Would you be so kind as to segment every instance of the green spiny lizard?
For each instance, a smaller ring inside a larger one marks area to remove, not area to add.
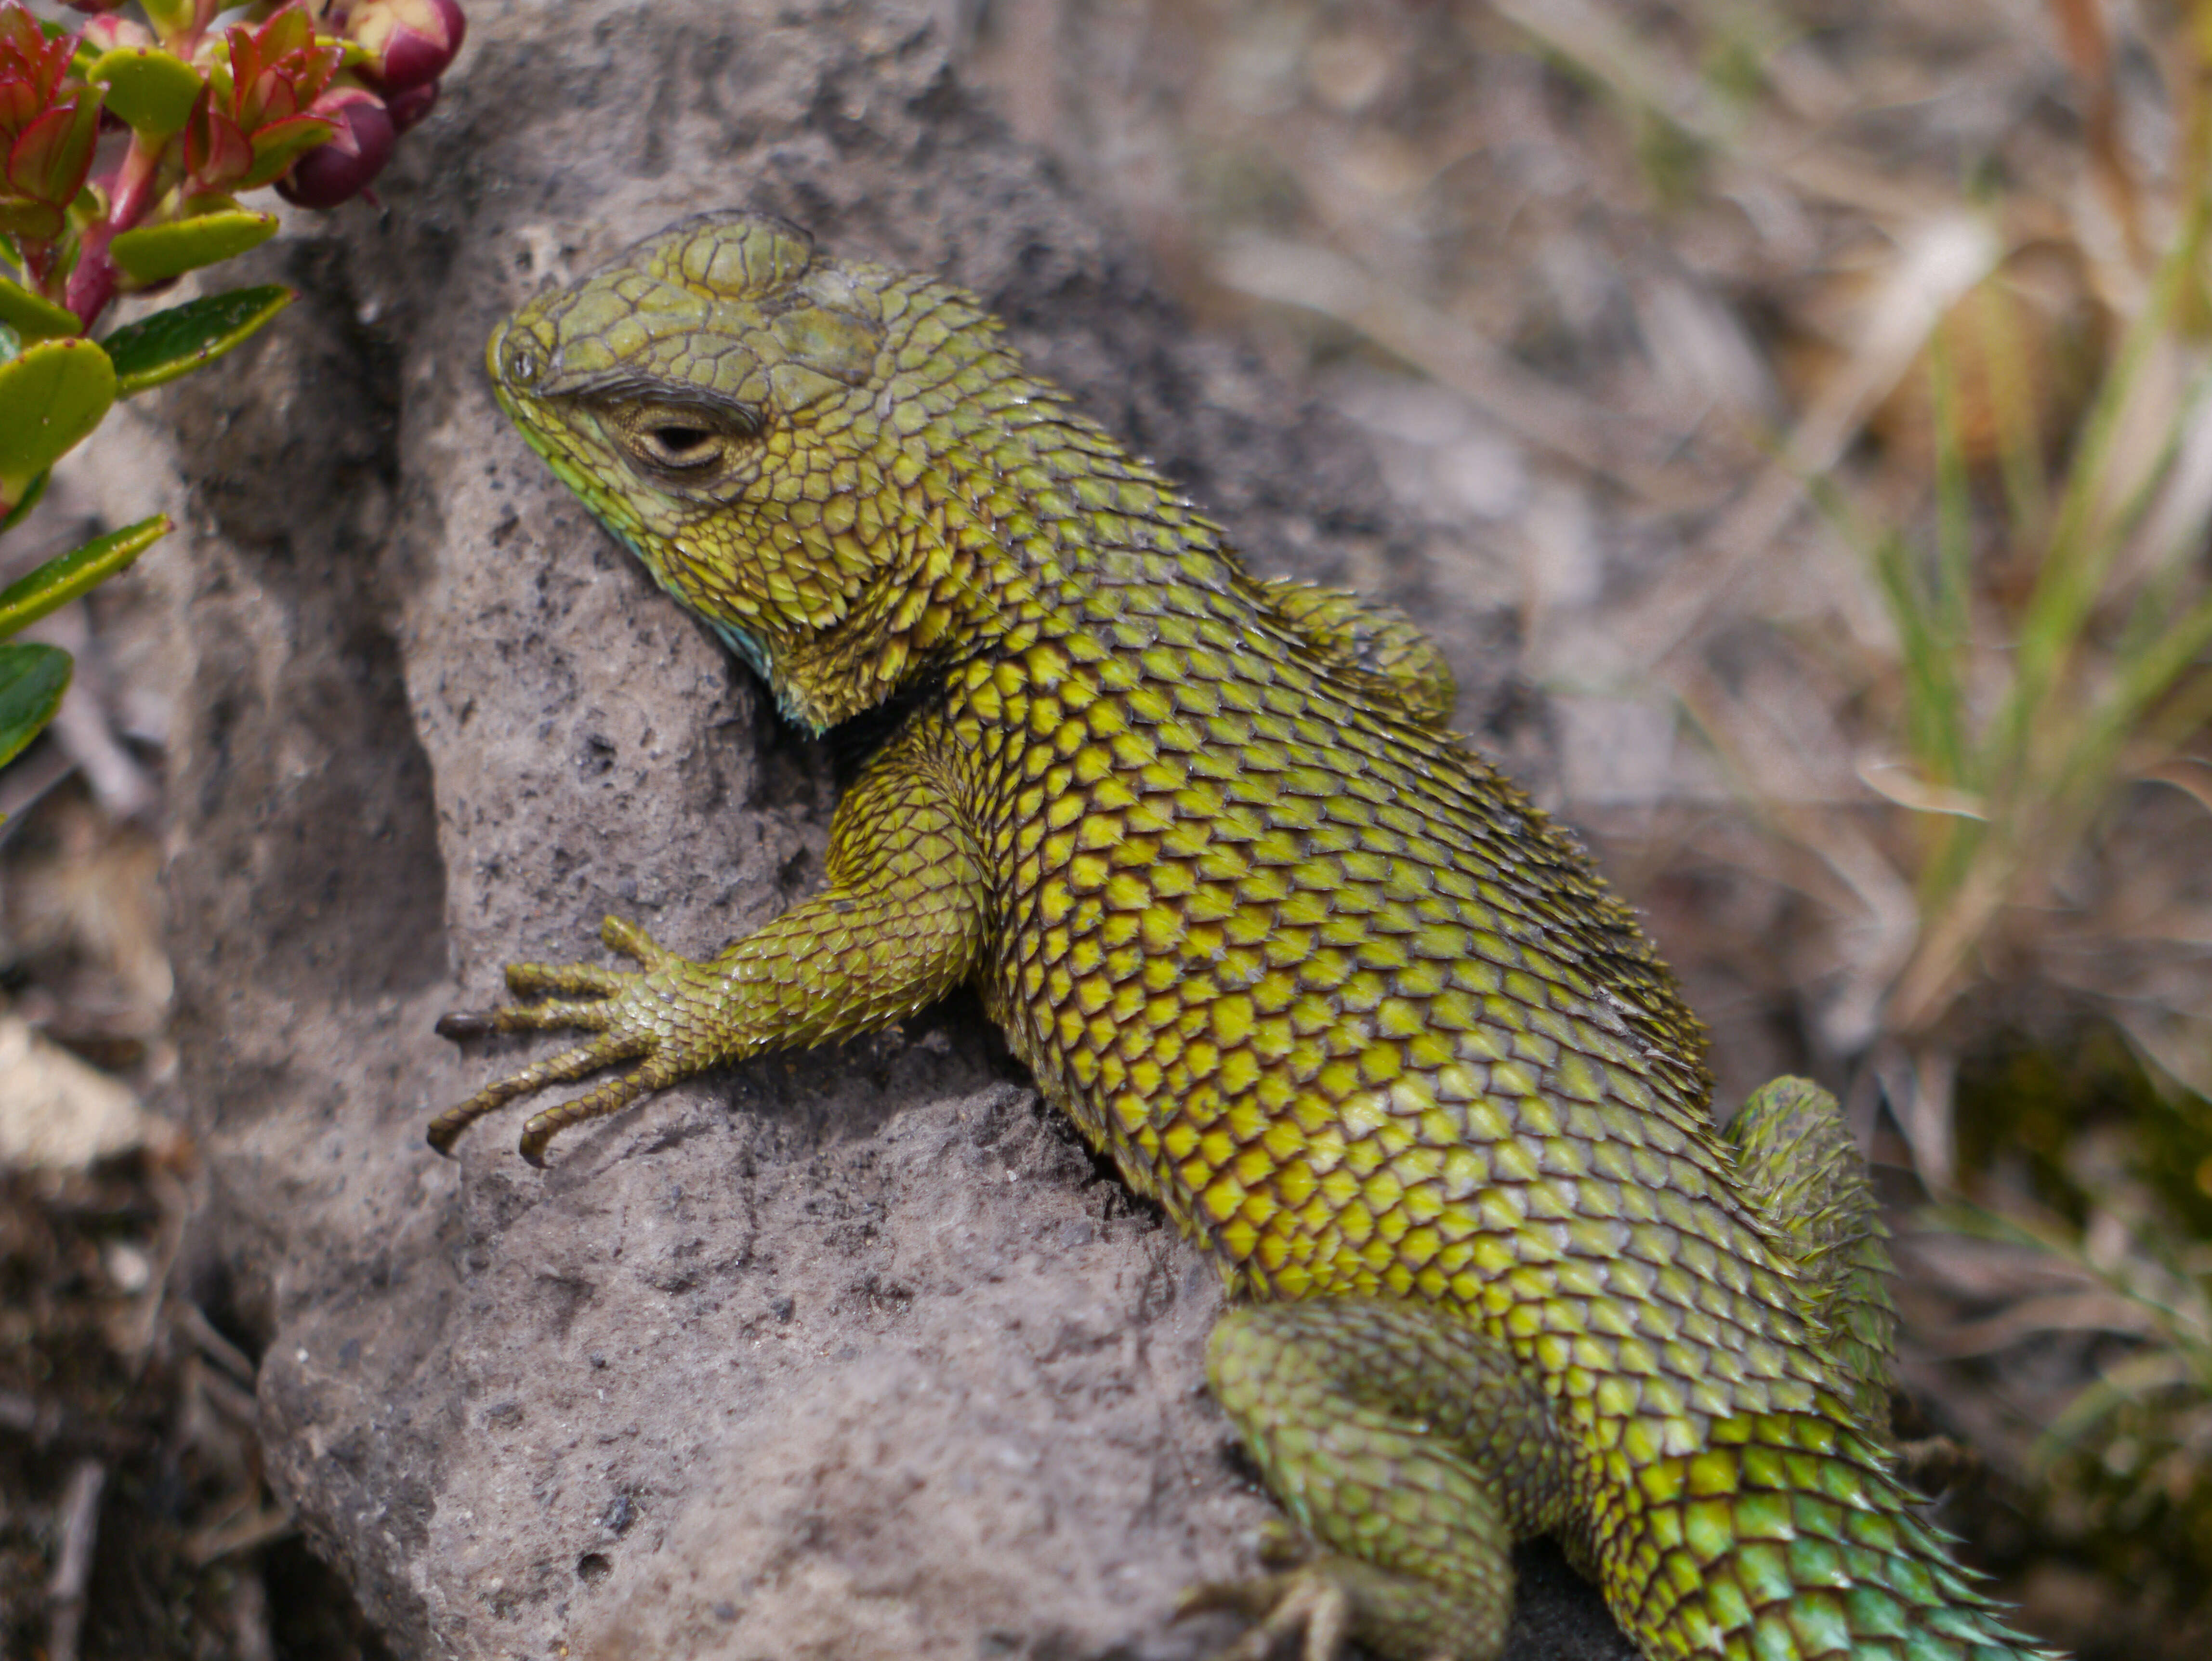
[[[790,719],[817,731],[896,698],[904,711],[836,812],[825,890],[705,963],[678,958],[613,918],[602,936],[641,969],[514,964],[514,1005],[441,1024],[446,1033],[580,1028],[589,1041],[480,1092],[431,1127],[441,1151],[482,1114],[550,1086],[625,1069],[526,1123],[520,1151],[536,1164],[556,1133],[718,1063],[881,1027],[971,982],[1048,1098],[1219,1262],[1236,1300],[1208,1347],[1212,1387],[1316,1554],[1297,1568],[1192,1597],[1261,1617],[1237,1652],[1255,1658],[1301,1630],[1309,1661],[1329,1661],[1351,1638],[1392,1661],[1491,1661],[1507,1630],[1515,1540],[1553,1532],[1647,1655],[1982,1661],[2033,1655],[1960,1571],[1893,1474],[1886,1440],[1888,1317],[1880,1226],[1832,1101],[1796,1080],[1769,1086],[1723,1137],[1710,1124],[1703,1032],[1638,928],[1572,843],[1443,724],[1454,692],[1440,656],[1403,617],[1341,593],[1249,576],[1212,523],[1020,362],[974,297],[927,277],[820,257],[806,234],[764,215],[723,212],[678,223],[584,281],[534,300],[494,334],[488,357],[497,397],[530,444],[670,592],[758,671]]]

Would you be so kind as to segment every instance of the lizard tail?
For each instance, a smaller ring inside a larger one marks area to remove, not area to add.
[[[2060,1661],[2014,1632],[1951,1555],[1949,1537],[1918,1513],[1916,1498],[1890,1470],[1888,1454],[1838,1419],[1812,1412],[1745,1415],[1715,1426],[1705,1451],[1643,1468],[1626,1478],[1642,1503],[1623,1508],[1621,1551],[1598,1550],[1615,1613],[1650,1655],[1752,1658],[1764,1661]]]

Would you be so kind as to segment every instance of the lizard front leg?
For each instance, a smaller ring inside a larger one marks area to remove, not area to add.
[[[779,1048],[802,1047],[882,1027],[942,996],[972,972],[982,943],[985,891],[982,863],[924,729],[912,726],[874,759],[841,803],[831,824],[827,888],[705,963],[687,959],[660,948],[641,930],[610,916],[602,926],[603,940],[641,964],[639,970],[517,963],[505,972],[510,990],[530,1001],[441,1019],[439,1032],[455,1040],[488,1032],[574,1029],[597,1036],[482,1090],[432,1122],[427,1140],[445,1153],[473,1121],[509,1102],[627,1062],[638,1064],[580,1098],[538,1110],[525,1124],[519,1151],[538,1165],[552,1137],[568,1125],[614,1113],[643,1096],[715,1065]]]

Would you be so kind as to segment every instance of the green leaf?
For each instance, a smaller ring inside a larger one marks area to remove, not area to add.
[[[275,216],[234,208],[155,227],[139,228],[117,234],[109,248],[117,266],[135,283],[151,283],[239,255],[265,241],[278,228]]]
[[[115,399],[116,383],[113,368],[106,352],[92,341],[80,338],[37,342],[0,367],[0,502],[11,507],[21,500],[31,480],[93,432]]]
[[[73,666],[70,655],[61,648],[41,643],[0,644],[0,766],[16,757],[52,719],[68,687]]]
[[[263,285],[200,298],[161,312],[114,332],[102,343],[112,360],[118,377],[118,396],[127,397],[167,382],[217,359],[249,338],[292,302],[295,292],[280,285]]]
[[[0,592],[0,639],[4,639],[129,566],[147,548],[173,528],[167,514],[158,514],[91,542],[46,563]]]
[[[71,337],[82,332],[82,326],[74,313],[42,297],[20,283],[0,276],[0,320],[25,340]]]
[[[31,512],[43,496],[51,477],[51,471],[42,471],[31,480],[15,506],[0,517],[0,533],[11,529]]]
[[[108,87],[106,106],[135,131],[154,137],[166,137],[182,130],[204,82],[198,70],[170,52],[155,48],[121,46],[103,53],[86,73],[88,81]]]

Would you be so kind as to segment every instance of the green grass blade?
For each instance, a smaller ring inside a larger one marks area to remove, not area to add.
[[[2039,400],[2029,380],[2031,360],[2021,319],[2021,302],[2014,293],[1993,283],[1994,301],[1977,315],[1982,337],[1977,346],[1989,380],[1989,390],[1997,422],[1998,465],[2005,495],[2009,533],[2019,542],[2039,537],[2048,527],[2051,506],[2035,412]],[[2039,365],[2047,374],[2051,366],[2047,356]]]
[[[1984,737],[1979,771],[1991,783],[2024,773],[2051,690],[2075,652],[2128,525],[2138,520],[2165,472],[2163,459],[2109,526],[2098,523],[2128,407],[2152,354],[2168,345],[2169,327],[2191,274],[2191,261],[2202,241],[2202,210],[2158,271],[2152,297],[2131,324],[2086,420],[2081,442],[2071,463],[2045,557],[2017,630],[2013,680]]]
[[[2116,773],[2122,750],[2141,726],[2144,715],[2181,681],[2200,654],[2212,645],[2212,596],[2203,596],[2154,642],[2121,661],[2112,683],[2093,709],[2069,755],[2057,787],[2063,800],[2081,800],[2095,782]]]
[[[1936,458],[1936,565],[1929,626],[1907,636],[1907,685],[1919,687],[1923,706],[1916,713],[1926,749],[1918,759],[1936,782],[1978,788],[1982,781],[1966,776],[1965,700],[1960,692],[1962,655],[1970,647],[1972,542],[1972,506],[1955,380],[1940,326],[1929,338],[1929,374]]]

